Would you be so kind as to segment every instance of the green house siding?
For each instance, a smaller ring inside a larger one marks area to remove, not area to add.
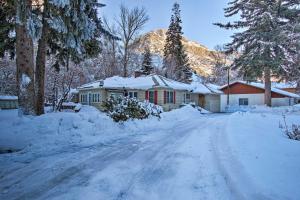
[[[18,101],[16,100],[0,100],[0,108],[3,109],[17,109],[18,107]]]

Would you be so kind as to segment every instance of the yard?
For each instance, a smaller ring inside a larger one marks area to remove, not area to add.
[[[288,139],[279,127],[279,123],[283,121],[282,113],[285,113],[288,125],[295,123],[300,124],[300,108],[295,106],[277,109],[258,108],[248,112],[239,112],[231,114],[201,114],[195,109],[189,106],[161,114],[161,119],[153,118],[140,121],[132,121],[120,124],[114,122],[104,114],[91,107],[84,106],[79,113],[64,112],[60,113],[50,113],[37,117],[28,117],[18,118],[16,110],[0,110],[0,147],[2,151],[9,149],[17,152],[0,154],[0,199],[106,199],[141,199],[145,200],[168,199],[172,200],[191,199],[300,199],[299,185],[300,175],[300,142]]]

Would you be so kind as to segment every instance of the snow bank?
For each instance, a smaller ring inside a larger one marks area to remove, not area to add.
[[[0,100],[18,100],[18,97],[16,96],[4,95],[0,95]]]
[[[226,132],[230,151],[226,152],[231,160],[232,165],[226,167],[232,177],[239,176],[236,182],[240,191],[245,192],[245,195],[259,191],[264,191],[264,196],[271,197],[271,199],[299,199],[300,195],[299,185],[300,175],[300,159],[299,155],[300,149],[300,142],[288,139],[279,127],[279,122],[283,120],[281,114],[275,112],[271,113],[233,113],[230,117]],[[289,125],[293,123],[300,124],[300,118],[298,114],[290,113],[287,118]],[[243,183],[243,175],[248,181]]]
[[[231,113],[234,112],[243,112],[260,113],[287,113],[300,112],[300,107],[298,103],[297,105],[291,106],[270,107],[268,107],[264,105],[243,106],[230,106],[227,108],[227,112]]]
[[[0,133],[0,147],[5,148],[12,148],[23,149],[26,151],[43,151],[50,148],[61,148],[75,144],[78,145],[90,145],[94,143],[115,137],[121,134],[120,130],[112,120],[104,114],[92,107],[83,107],[81,112],[77,113],[63,112],[49,113],[36,117],[23,117],[21,118],[17,117],[17,110],[0,111],[0,125],[2,129]]]
[[[201,116],[199,112],[190,106],[185,106],[184,108],[161,114],[161,121],[156,117],[150,117],[149,119],[141,120],[130,120],[122,124],[115,123],[110,117],[93,107],[87,106],[82,106],[82,108],[80,103],[81,111],[77,113],[69,112],[54,112],[35,117],[26,117],[19,118],[16,110],[0,110],[0,124],[1,128],[0,137],[0,148],[9,149],[22,149],[25,151],[42,152],[50,150],[48,149],[57,150],[74,145],[79,146],[86,146],[98,143],[103,143],[126,136],[131,135],[139,134],[144,131],[145,126],[150,127],[157,127],[158,125],[162,127],[168,127],[173,126],[174,120],[182,120],[190,117]]]

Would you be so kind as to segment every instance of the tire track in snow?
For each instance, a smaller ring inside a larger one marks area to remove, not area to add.
[[[164,195],[171,197],[176,189],[176,187],[170,183],[166,186],[163,179],[174,178],[166,176],[166,173],[170,173],[172,170],[172,164],[178,158],[179,154],[176,150],[179,147],[189,138],[191,134],[194,134],[195,129],[199,128],[199,124],[194,122],[185,121],[182,124],[183,127],[181,131],[176,128],[176,134],[172,134],[165,137],[163,141],[159,144],[145,149],[146,151],[156,149],[152,154],[147,156],[147,162],[143,163],[144,167],[133,175],[127,186],[120,191],[115,200],[130,199],[137,199],[141,198],[134,195],[135,189],[138,190],[147,188],[147,192],[148,191],[161,187],[164,188]],[[200,129],[209,126],[210,122],[205,121],[201,120],[201,124]],[[183,156],[193,156],[191,155],[180,155]],[[152,180],[153,178],[160,181]],[[148,199],[145,196],[144,199]],[[175,173],[177,173],[175,169]],[[147,181],[150,179],[151,181]]]
[[[227,129],[228,119],[225,121],[219,122],[223,128],[224,129],[220,129],[220,126],[216,126],[216,131],[213,131],[214,134],[211,135],[210,140],[213,150],[214,157],[220,172],[222,173],[226,181],[228,187],[231,191],[235,198],[233,199],[242,200],[253,200],[251,199],[260,200],[269,200],[271,199],[262,194],[258,192],[257,188],[250,178],[245,174],[244,170],[244,166],[236,159],[231,150],[227,136],[228,132]]]

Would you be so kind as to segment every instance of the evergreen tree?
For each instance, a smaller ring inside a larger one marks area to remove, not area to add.
[[[143,55],[142,69],[141,70],[144,74],[148,75],[152,73],[153,69],[152,64],[152,60],[151,53],[149,47],[145,47],[145,49]]]
[[[226,46],[227,52],[240,51],[240,56],[236,58],[233,64],[233,68],[241,71],[246,79],[261,78],[263,77],[265,81],[265,104],[271,107],[271,76],[282,76],[282,70],[294,60],[290,59],[297,53],[292,47],[293,45],[290,41],[296,33],[294,29],[291,26],[299,16],[299,1],[289,0],[263,0],[259,1],[255,0],[234,0],[229,3],[229,7],[225,9],[225,16],[229,17],[240,14],[241,19],[232,23],[223,24],[217,23],[218,26],[228,29],[241,29],[241,32],[233,34],[233,41]]]
[[[166,39],[164,49],[164,65],[165,75],[170,78],[187,83],[191,82],[192,72],[189,67],[188,58],[182,43],[182,34],[183,34],[181,25],[182,21],[181,20],[179,4],[175,3],[173,6],[171,20],[169,27],[166,34]]]
[[[61,65],[68,67],[69,60],[75,62],[79,62],[87,56],[95,55],[99,53],[100,49],[100,35],[104,33],[110,35],[102,28],[100,19],[97,16],[97,9],[103,5],[98,3],[97,0],[67,1],[54,1],[46,0],[42,1],[20,0],[15,1],[8,1],[1,4],[5,11],[4,15],[0,14],[0,23],[6,25],[0,27],[0,36],[1,40],[0,51],[0,56],[4,56],[4,52],[10,51],[12,56],[14,53],[14,47],[16,47],[18,80],[18,87],[24,83],[22,77],[27,79],[29,83],[25,86],[31,88],[27,90],[19,90],[19,103],[21,109],[26,114],[43,114],[45,69],[46,61],[46,53],[54,55],[56,59],[54,66],[58,69]],[[38,40],[37,45],[37,55],[34,62],[33,51],[33,40]],[[20,96],[25,96],[25,94],[32,90],[27,99]],[[16,32],[15,36],[11,33]],[[25,60],[28,64],[24,64]],[[14,6],[15,2],[17,6]]]
[[[15,54],[15,37],[11,35],[11,30],[14,30],[15,26],[16,6],[16,1],[10,0],[12,1],[1,1],[0,4],[0,24],[1,22],[0,31],[0,57],[4,57],[5,52],[8,52],[11,56],[11,58],[13,58]]]

